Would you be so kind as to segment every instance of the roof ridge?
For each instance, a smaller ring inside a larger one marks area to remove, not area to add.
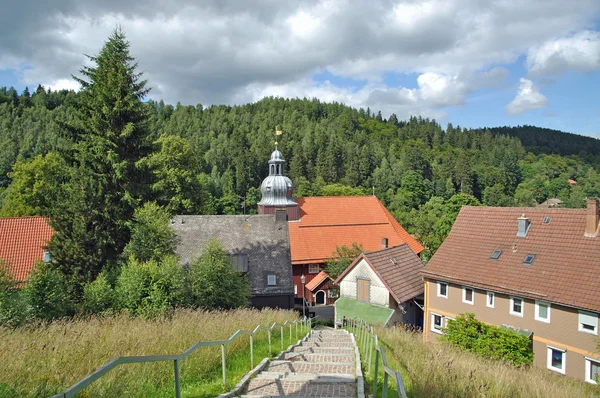
[[[410,247],[407,242],[404,242],[400,244],[382,249],[366,252],[362,253],[366,255],[370,254],[374,254],[388,250],[399,248],[404,245],[407,245],[410,249]]]
[[[354,226],[360,226],[381,225],[387,225],[390,223],[388,222],[374,222],[372,223],[363,223],[341,224],[323,224],[299,225],[298,228],[311,228],[315,227],[319,228],[326,227],[333,227]]]

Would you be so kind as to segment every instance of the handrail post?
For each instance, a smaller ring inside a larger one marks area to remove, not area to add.
[[[296,337],[296,341],[298,341],[298,322],[295,322],[295,327]]]
[[[382,398],[387,398],[387,393],[388,385],[387,387],[388,381],[388,373],[387,373],[384,368],[384,375],[382,391]]]
[[[222,362],[222,371],[223,385],[225,388],[226,384],[226,363],[225,348],[225,344],[221,344]]]
[[[269,353],[269,357],[272,357],[272,352],[271,335],[271,330],[268,330],[268,339]]]
[[[174,362],[174,367],[175,387],[175,392],[176,398],[181,398],[180,379],[180,377],[179,360],[175,359]]]
[[[376,397],[377,395],[377,386],[378,372],[379,364],[378,366],[379,356],[379,352],[376,346],[375,351],[375,367],[373,377],[373,396]]]
[[[250,335],[250,365],[251,363],[250,369],[253,369],[254,367],[254,362],[253,345],[253,337],[254,336]]]
[[[289,326],[289,330],[290,334],[289,333],[290,346],[292,343],[292,325],[290,322]]]
[[[280,326],[280,333],[281,347],[282,352],[284,349],[284,327],[282,326]]]
[[[368,362],[369,360],[368,367],[368,371],[369,375],[371,373],[372,359],[372,354],[374,339],[373,335],[371,334],[369,341],[369,347]]]

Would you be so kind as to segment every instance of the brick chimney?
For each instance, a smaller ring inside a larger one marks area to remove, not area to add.
[[[598,199],[588,199],[587,204],[586,227],[584,237],[596,237],[598,234],[598,225],[600,217],[599,212],[598,203]]]

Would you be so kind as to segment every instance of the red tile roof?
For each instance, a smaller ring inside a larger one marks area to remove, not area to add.
[[[42,217],[16,217],[14,218],[0,218],[0,259],[4,261],[8,266],[9,271],[17,281],[22,281],[27,279],[30,272],[38,261],[43,259],[44,248],[54,232],[48,224],[46,219]]]
[[[314,277],[311,281],[307,283],[305,287],[311,291],[312,291],[316,288],[324,281],[329,278],[330,279],[331,279],[329,275],[324,271],[322,271]]]
[[[587,209],[534,208],[463,207],[448,237],[426,266],[423,275],[429,279],[443,280],[516,295],[544,300],[579,308],[600,311],[600,237],[584,237]],[[525,237],[517,237],[518,219],[523,213],[532,222]],[[524,259],[529,254],[536,254],[531,265],[524,265]],[[503,251],[497,260],[489,259],[495,250]],[[543,223],[544,217],[549,217],[549,223]]]
[[[382,237],[388,238],[388,246],[396,246],[406,242],[416,254],[424,250],[420,243],[407,233],[377,198],[373,196],[351,196],[349,197],[315,197],[297,198],[300,210],[300,220],[289,222],[289,228],[292,263],[297,264],[316,262],[322,262],[332,256],[337,246],[350,246],[354,242],[361,245],[366,252],[380,249]]]
[[[363,258],[378,276],[387,288],[390,293],[398,303],[404,302],[424,293],[424,287],[420,273],[423,269],[424,265],[419,258],[410,248],[407,244],[403,244],[390,248],[361,254],[336,280],[335,283],[339,284],[347,273],[351,271]]]

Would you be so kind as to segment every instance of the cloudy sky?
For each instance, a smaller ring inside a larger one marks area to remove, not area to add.
[[[218,0],[190,1],[53,0],[48,2],[4,0],[0,17],[0,86],[31,87],[78,88],[71,78],[86,61],[83,54],[96,54],[117,23],[123,26],[131,43],[131,50],[153,89],[150,98],[185,104],[240,104],[259,100],[265,96],[313,97],[381,111],[386,116],[393,112],[403,119],[415,114],[432,117],[441,122],[470,127],[530,124],[600,137],[600,0],[435,0],[431,1],[353,0],[296,1],[278,0]]]

